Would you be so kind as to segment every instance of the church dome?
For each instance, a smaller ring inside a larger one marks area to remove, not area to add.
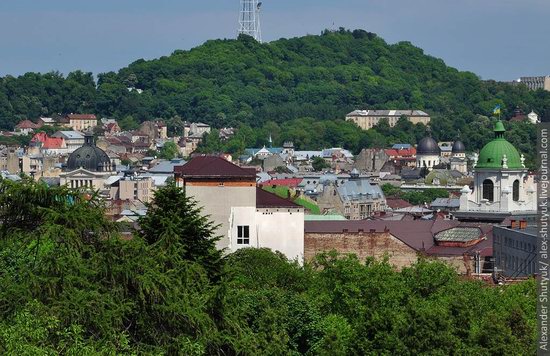
[[[452,146],[452,153],[465,153],[466,150],[465,145],[460,141],[458,140],[454,142]]]
[[[417,155],[440,155],[440,149],[436,141],[430,136],[426,137],[425,137],[420,140],[417,146]]]
[[[101,149],[96,146],[93,139],[93,135],[90,133],[86,133],[84,145],[70,154],[67,161],[67,170],[72,171],[81,168],[91,171],[98,172],[108,172],[112,170],[111,161],[108,155]]]
[[[494,125],[495,138],[484,146],[480,152],[477,164],[475,168],[502,169],[504,155],[506,155],[508,169],[522,169],[523,167],[520,155],[516,148],[504,138],[505,129],[503,123],[499,120]]]

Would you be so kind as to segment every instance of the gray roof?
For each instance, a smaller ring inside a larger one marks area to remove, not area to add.
[[[447,208],[459,208],[460,204],[460,199],[458,198],[437,198],[431,203],[431,207],[434,208],[440,207]]]
[[[363,200],[370,200],[383,199],[384,195],[380,187],[381,186],[370,184],[369,180],[363,179],[357,180],[350,180],[344,183],[337,188],[338,193],[344,202],[350,201]]]
[[[77,131],[59,131],[52,135],[52,137],[62,137],[66,139],[84,139],[84,135],[81,132]]]
[[[434,236],[435,240],[439,242],[468,242],[480,239],[482,236],[482,232],[480,228],[476,227],[454,227],[449,229],[441,231]]]
[[[154,173],[173,173],[174,171],[174,167],[183,165],[187,162],[186,161],[182,159],[175,159],[171,160],[162,160],[156,165],[150,169],[149,168],[149,172]]]

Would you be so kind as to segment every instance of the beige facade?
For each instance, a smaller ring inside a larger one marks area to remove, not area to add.
[[[71,128],[76,131],[84,131],[90,128],[97,126],[97,119],[70,119],[69,124]]]
[[[88,188],[94,190],[103,190],[105,186],[105,180],[113,174],[110,172],[94,172],[81,168],[76,170],[60,174],[60,185],[66,185],[70,188],[76,189],[79,188]]]
[[[256,186],[255,182],[216,182],[212,183],[204,182],[193,182],[185,185],[185,189],[188,196],[193,197],[199,204],[203,208],[202,213],[207,216],[217,225],[216,234],[222,237],[217,243],[218,248],[226,248],[230,246],[230,241],[229,237],[231,209],[237,207],[248,207],[255,208],[256,204]],[[182,186],[182,182],[178,183]]]
[[[550,91],[550,76],[537,76],[533,77],[522,77],[516,82],[523,84],[524,84],[531,90],[544,89],[542,90]]]
[[[361,129],[366,130],[370,129],[377,125],[384,118],[388,120],[390,127],[394,127],[401,117],[406,117],[408,121],[414,124],[423,123],[421,124],[427,125],[431,119],[427,113],[419,110],[357,110],[350,113],[346,116],[346,121],[351,121],[358,125]]]
[[[136,200],[147,203],[152,201],[155,188],[153,179],[149,177],[138,177],[136,178],[132,177],[130,178],[122,178],[117,183],[112,185],[110,191],[110,198],[113,200],[125,200],[132,201]]]

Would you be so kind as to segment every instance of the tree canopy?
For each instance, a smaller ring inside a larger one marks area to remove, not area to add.
[[[116,226],[104,219],[104,208],[96,196],[26,181],[18,184],[0,179],[0,218],[7,223],[0,237],[0,353],[21,355],[52,354],[116,354],[255,355],[260,354],[323,355],[374,354],[469,354],[473,355],[516,354],[534,354],[536,346],[536,285],[534,280],[507,286],[488,286],[481,282],[462,279],[446,264],[421,258],[416,264],[397,272],[386,260],[360,260],[356,257],[325,253],[303,266],[267,249],[242,249],[221,259],[214,247],[211,225],[184,191],[171,184],[157,192],[148,216],[140,221],[141,228],[130,238],[121,236]]]

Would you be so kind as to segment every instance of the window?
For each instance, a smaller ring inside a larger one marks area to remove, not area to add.
[[[482,197],[483,199],[487,199],[488,201],[493,202],[494,198],[494,187],[493,182],[489,179],[487,179],[483,181],[482,188]]]
[[[519,201],[519,188],[520,184],[519,180],[515,180],[513,183],[513,201]]]
[[[237,226],[237,244],[240,245],[249,245],[250,243],[249,226]]]

